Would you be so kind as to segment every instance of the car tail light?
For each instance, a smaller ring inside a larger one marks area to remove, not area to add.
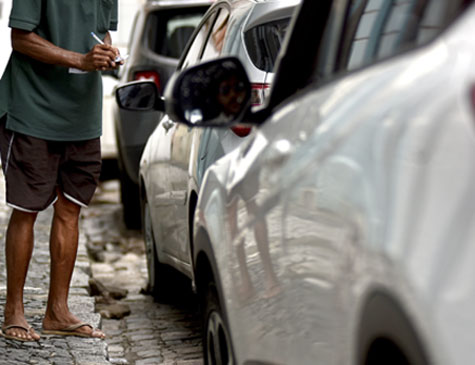
[[[159,91],[160,89],[160,79],[159,74],[155,71],[136,71],[134,75],[134,80],[152,80],[156,85]]]
[[[266,83],[253,83],[251,86],[252,93],[251,96],[251,100],[252,106],[258,106],[263,104],[267,97],[269,93],[270,87],[270,85]]]
[[[236,135],[240,137],[244,137],[250,134],[252,127],[247,126],[238,124],[232,127],[231,128],[231,129]]]

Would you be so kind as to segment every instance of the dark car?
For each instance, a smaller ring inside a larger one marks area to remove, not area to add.
[[[128,59],[121,70],[119,84],[135,80],[153,80],[160,92],[162,92],[170,76],[176,69],[180,55],[185,48],[192,33],[211,3],[211,0],[184,0],[164,1],[147,1],[137,13],[128,47]],[[159,113],[155,111],[139,112],[133,112],[121,110],[114,105],[113,112],[114,125],[118,152],[118,159],[121,187],[121,199],[123,206],[125,225],[130,228],[140,228],[140,209],[137,178],[140,158],[146,141],[160,119]]]

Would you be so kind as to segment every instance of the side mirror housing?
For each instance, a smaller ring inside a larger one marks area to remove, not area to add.
[[[242,117],[251,109],[251,86],[245,70],[240,61],[234,57],[226,57],[202,63],[175,74],[169,81],[165,90],[165,106],[166,112],[174,121],[183,123],[189,126],[214,127],[225,127],[241,121]]]
[[[163,98],[159,96],[158,89],[153,81],[133,81],[117,87],[115,92],[116,96],[116,100],[119,108],[132,111],[150,111],[154,110],[164,112],[165,108]]]

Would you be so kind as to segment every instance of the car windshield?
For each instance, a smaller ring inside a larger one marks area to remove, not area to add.
[[[145,43],[148,48],[155,53],[164,56],[178,59],[186,46],[189,39],[195,28],[199,23],[208,7],[195,7],[193,8],[185,8],[169,10],[161,10],[150,14],[147,23],[145,30]]]
[[[291,18],[286,18],[279,20],[270,22],[256,26],[246,31],[244,35],[245,45],[251,60],[256,67],[265,72],[271,72],[273,68],[287,29]]]

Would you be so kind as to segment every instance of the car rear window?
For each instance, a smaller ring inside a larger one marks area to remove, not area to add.
[[[208,7],[195,7],[191,8],[187,8],[164,10],[160,10],[149,14],[146,25],[144,37],[145,45],[152,51],[157,54],[168,57],[178,59],[181,55],[192,33],[202,18]]]
[[[279,20],[270,22],[259,25],[248,30],[244,34],[244,39],[247,51],[253,64],[259,69],[266,72],[271,72],[273,68],[291,18],[286,18]]]

